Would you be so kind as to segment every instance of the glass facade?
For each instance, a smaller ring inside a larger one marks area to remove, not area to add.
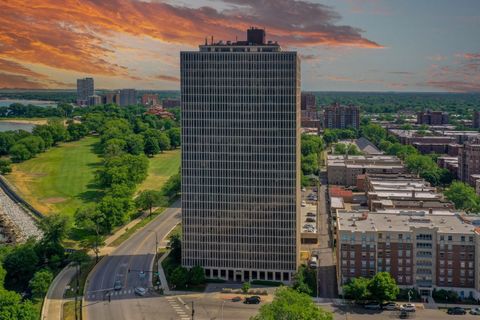
[[[299,236],[298,232],[300,169],[299,147],[300,139],[299,127],[300,103],[300,67],[296,52],[241,52],[234,50],[230,52],[219,52],[213,48],[207,48],[212,50],[181,53],[182,141],[182,223],[183,227],[182,264],[187,267],[199,265],[205,268],[207,277],[233,278],[237,280],[260,279],[289,281],[298,264]]]

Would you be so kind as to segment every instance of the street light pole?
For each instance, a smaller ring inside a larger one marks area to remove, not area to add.
[[[222,316],[222,320],[224,319],[224,311],[223,313],[224,309],[224,305],[226,301],[227,300],[223,300],[222,305],[221,312]]]

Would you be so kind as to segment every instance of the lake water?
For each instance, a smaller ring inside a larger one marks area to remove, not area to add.
[[[0,132],[3,132],[13,130],[23,130],[31,132],[33,128],[35,125],[34,124],[22,123],[12,122],[0,121]]]
[[[20,103],[24,105],[28,105],[29,104],[37,106],[48,107],[57,105],[57,102],[53,101],[32,100],[20,99],[1,99],[0,97],[0,107],[9,106],[14,103]]]

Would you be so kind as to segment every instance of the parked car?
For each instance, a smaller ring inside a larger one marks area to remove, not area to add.
[[[306,202],[304,201],[302,201],[301,204],[302,207],[306,207]]]
[[[307,215],[307,216],[314,217],[316,216],[316,214],[312,212],[308,212]]]
[[[301,189],[302,192],[305,192],[306,190],[305,186],[304,188],[303,186]]]
[[[305,221],[308,222],[314,222],[317,220],[313,217],[307,217]]]
[[[134,290],[134,292],[136,295],[143,296],[147,293],[147,289],[142,287],[136,287]]]
[[[475,315],[480,315],[480,307],[475,307],[477,308],[473,308],[470,310],[470,314]]]
[[[309,262],[309,267],[312,268],[318,268],[318,260],[317,256],[312,256]]]
[[[381,308],[380,304],[376,303],[368,303],[364,305],[364,308],[370,310],[380,310]]]
[[[315,186],[312,190],[315,192],[318,192],[317,186],[316,188]]]
[[[404,310],[400,312],[399,317],[401,319],[405,319],[409,317],[410,313],[406,311],[404,311]]]
[[[464,308],[460,307],[452,307],[447,309],[447,314],[454,315],[464,315],[466,314],[466,310]]]
[[[233,302],[237,302],[242,300],[242,298],[238,296],[234,297],[230,300]]]
[[[113,287],[115,291],[118,291],[122,289],[122,284],[120,280],[116,280]]]
[[[260,300],[258,298],[254,297],[247,297],[244,302],[246,304],[259,304],[260,302]]]
[[[259,300],[260,301],[261,301],[261,297],[259,296],[252,296],[249,298],[255,298]]]
[[[409,303],[401,305],[400,309],[401,311],[414,312],[416,311],[416,308],[414,304]]]
[[[382,308],[386,310],[396,310],[398,309],[398,305],[396,303],[392,302],[390,302],[382,304]]]

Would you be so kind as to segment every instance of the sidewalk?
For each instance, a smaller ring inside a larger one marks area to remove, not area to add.
[[[162,264],[163,260],[167,257],[170,252],[170,250],[167,250],[158,261],[158,271],[161,284],[160,288],[161,287],[163,289],[164,295],[170,295],[171,293],[170,289],[169,288],[165,273],[163,269]]]
[[[67,286],[76,274],[76,268],[68,264],[64,269],[59,272],[52,282],[44,299],[41,316],[41,320],[61,320],[63,317],[63,305],[67,300],[63,298]],[[110,254],[116,247],[111,247],[110,244],[111,244],[128,230],[148,216],[145,212],[139,217],[133,220],[126,225],[120,228],[105,240],[105,246],[100,249],[99,256]],[[89,255],[93,257],[95,256],[94,252],[90,250]],[[163,278],[162,280],[161,279],[163,285]]]

